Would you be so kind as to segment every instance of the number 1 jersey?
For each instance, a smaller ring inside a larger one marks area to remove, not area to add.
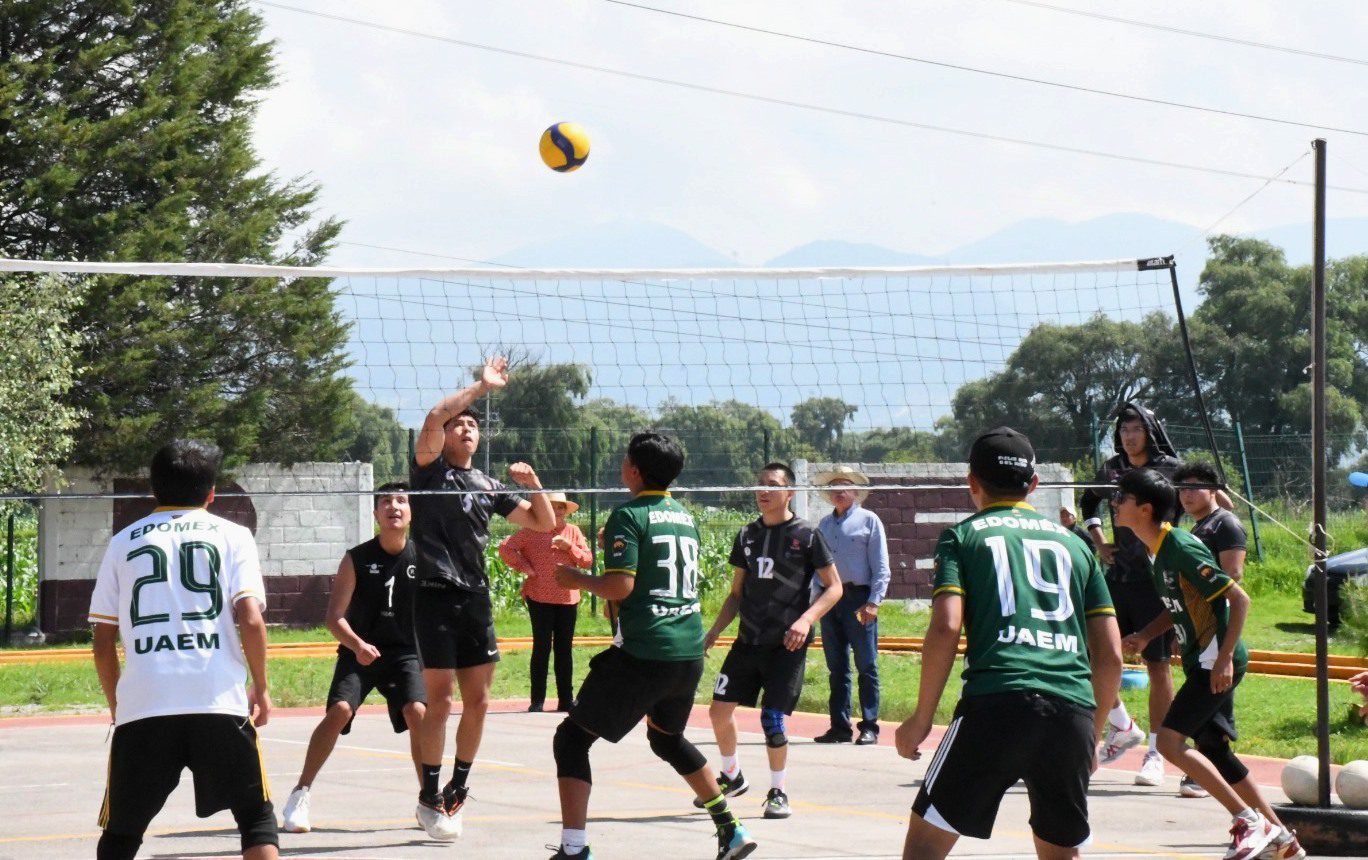
[[[703,632],[698,591],[699,569],[699,535],[692,515],[666,492],[644,491],[611,512],[604,529],[604,574],[629,574],[636,579],[631,593],[620,603],[617,645],[636,658],[653,660],[680,661],[703,658]]]
[[[991,505],[941,534],[936,552],[933,596],[950,593],[963,595],[966,644],[963,696],[1017,691],[1034,691],[1058,696],[1088,708],[1094,707],[1087,643],[1087,617],[1115,614],[1102,569],[1094,555],[1078,537],[1024,503]]]
[[[118,532],[112,539],[99,569],[89,612],[90,623],[118,625],[125,652],[124,667],[117,688],[116,725],[148,717],[178,714],[211,713],[249,716],[245,685],[249,672],[234,619],[234,604],[241,599],[254,599],[265,607],[265,594],[256,544],[248,529],[198,508],[162,508]]]

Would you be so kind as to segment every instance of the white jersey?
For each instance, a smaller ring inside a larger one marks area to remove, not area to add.
[[[200,508],[161,508],[114,535],[99,570],[89,613],[90,623],[117,624],[125,651],[125,665],[117,687],[116,725],[154,716],[194,713],[217,713],[248,717],[246,686],[248,669],[234,618],[234,607],[240,599],[256,599],[264,609],[265,594],[256,544],[249,530]]]

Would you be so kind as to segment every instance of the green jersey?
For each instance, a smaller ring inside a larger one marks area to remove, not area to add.
[[[630,501],[612,510],[604,529],[605,551],[604,574],[630,574],[636,579],[632,592],[620,603],[615,643],[637,659],[680,661],[703,658],[703,630],[698,592],[700,538],[693,517],[666,492],[643,491]]]
[[[1236,583],[1219,566],[1212,554],[1199,538],[1184,530],[1171,527],[1165,522],[1157,547],[1152,549],[1152,574],[1155,587],[1170,615],[1180,647],[1184,671],[1190,675],[1199,669],[1211,670],[1229,624],[1229,603],[1223,596]],[[1247,665],[1247,648],[1241,640],[1233,651],[1232,662],[1236,673],[1242,673]]]
[[[967,645],[962,693],[965,697],[1014,691],[1034,691],[1058,696],[1088,708],[1095,708],[1087,643],[1087,617],[1115,614],[1101,565],[1080,538],[1023,502],[994,504],[941,533],[936,552],[933,595],[956,594],[963,596]]]

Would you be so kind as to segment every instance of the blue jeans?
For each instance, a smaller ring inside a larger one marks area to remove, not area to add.
[[[849,653],[853,651],[856,671],[858,675],[861,720],[857,728],[878,734],[879,684],[877,665],[877,619],[862,625],[855,613],[868,602],[870,590],[868,586],[847,585],[839,602],[820,622],[824,653],[829,675],[829,711],[832,729],[852,734],[851,714],[852,696]]]

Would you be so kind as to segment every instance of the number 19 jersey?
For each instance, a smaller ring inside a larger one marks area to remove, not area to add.
[[[991,505],[941,534],[936,551],[933,597],[949,593],[962,595],[967,642],[963,695],[970,696],[1016,691],[1033,691],[1058,696],[1088,708],[1095,708],[1087,646],[1087,617],[1115,614],[1101,565],[1078,537],[1024,503]]]
[[[611,512],[604,530],[604,574],[627,574],[635,577],[634,590],[620,603],[617,644],[635,658],[678,662],[703,658],[703,633],[698,592],[699,568],[699,535],[692,515],[666,492],[644,491]]]
[[[248,529],[199,508],[161,508],[114,535],[98,572],[89,612],[90,623],[118,625],[126,660],[116,691],[116,725],[121,725],[147,717],[199,713],[249,716],[245,686],[248,670],[234,619],[234,606],[239,599],[266,600],[256,544]]]

